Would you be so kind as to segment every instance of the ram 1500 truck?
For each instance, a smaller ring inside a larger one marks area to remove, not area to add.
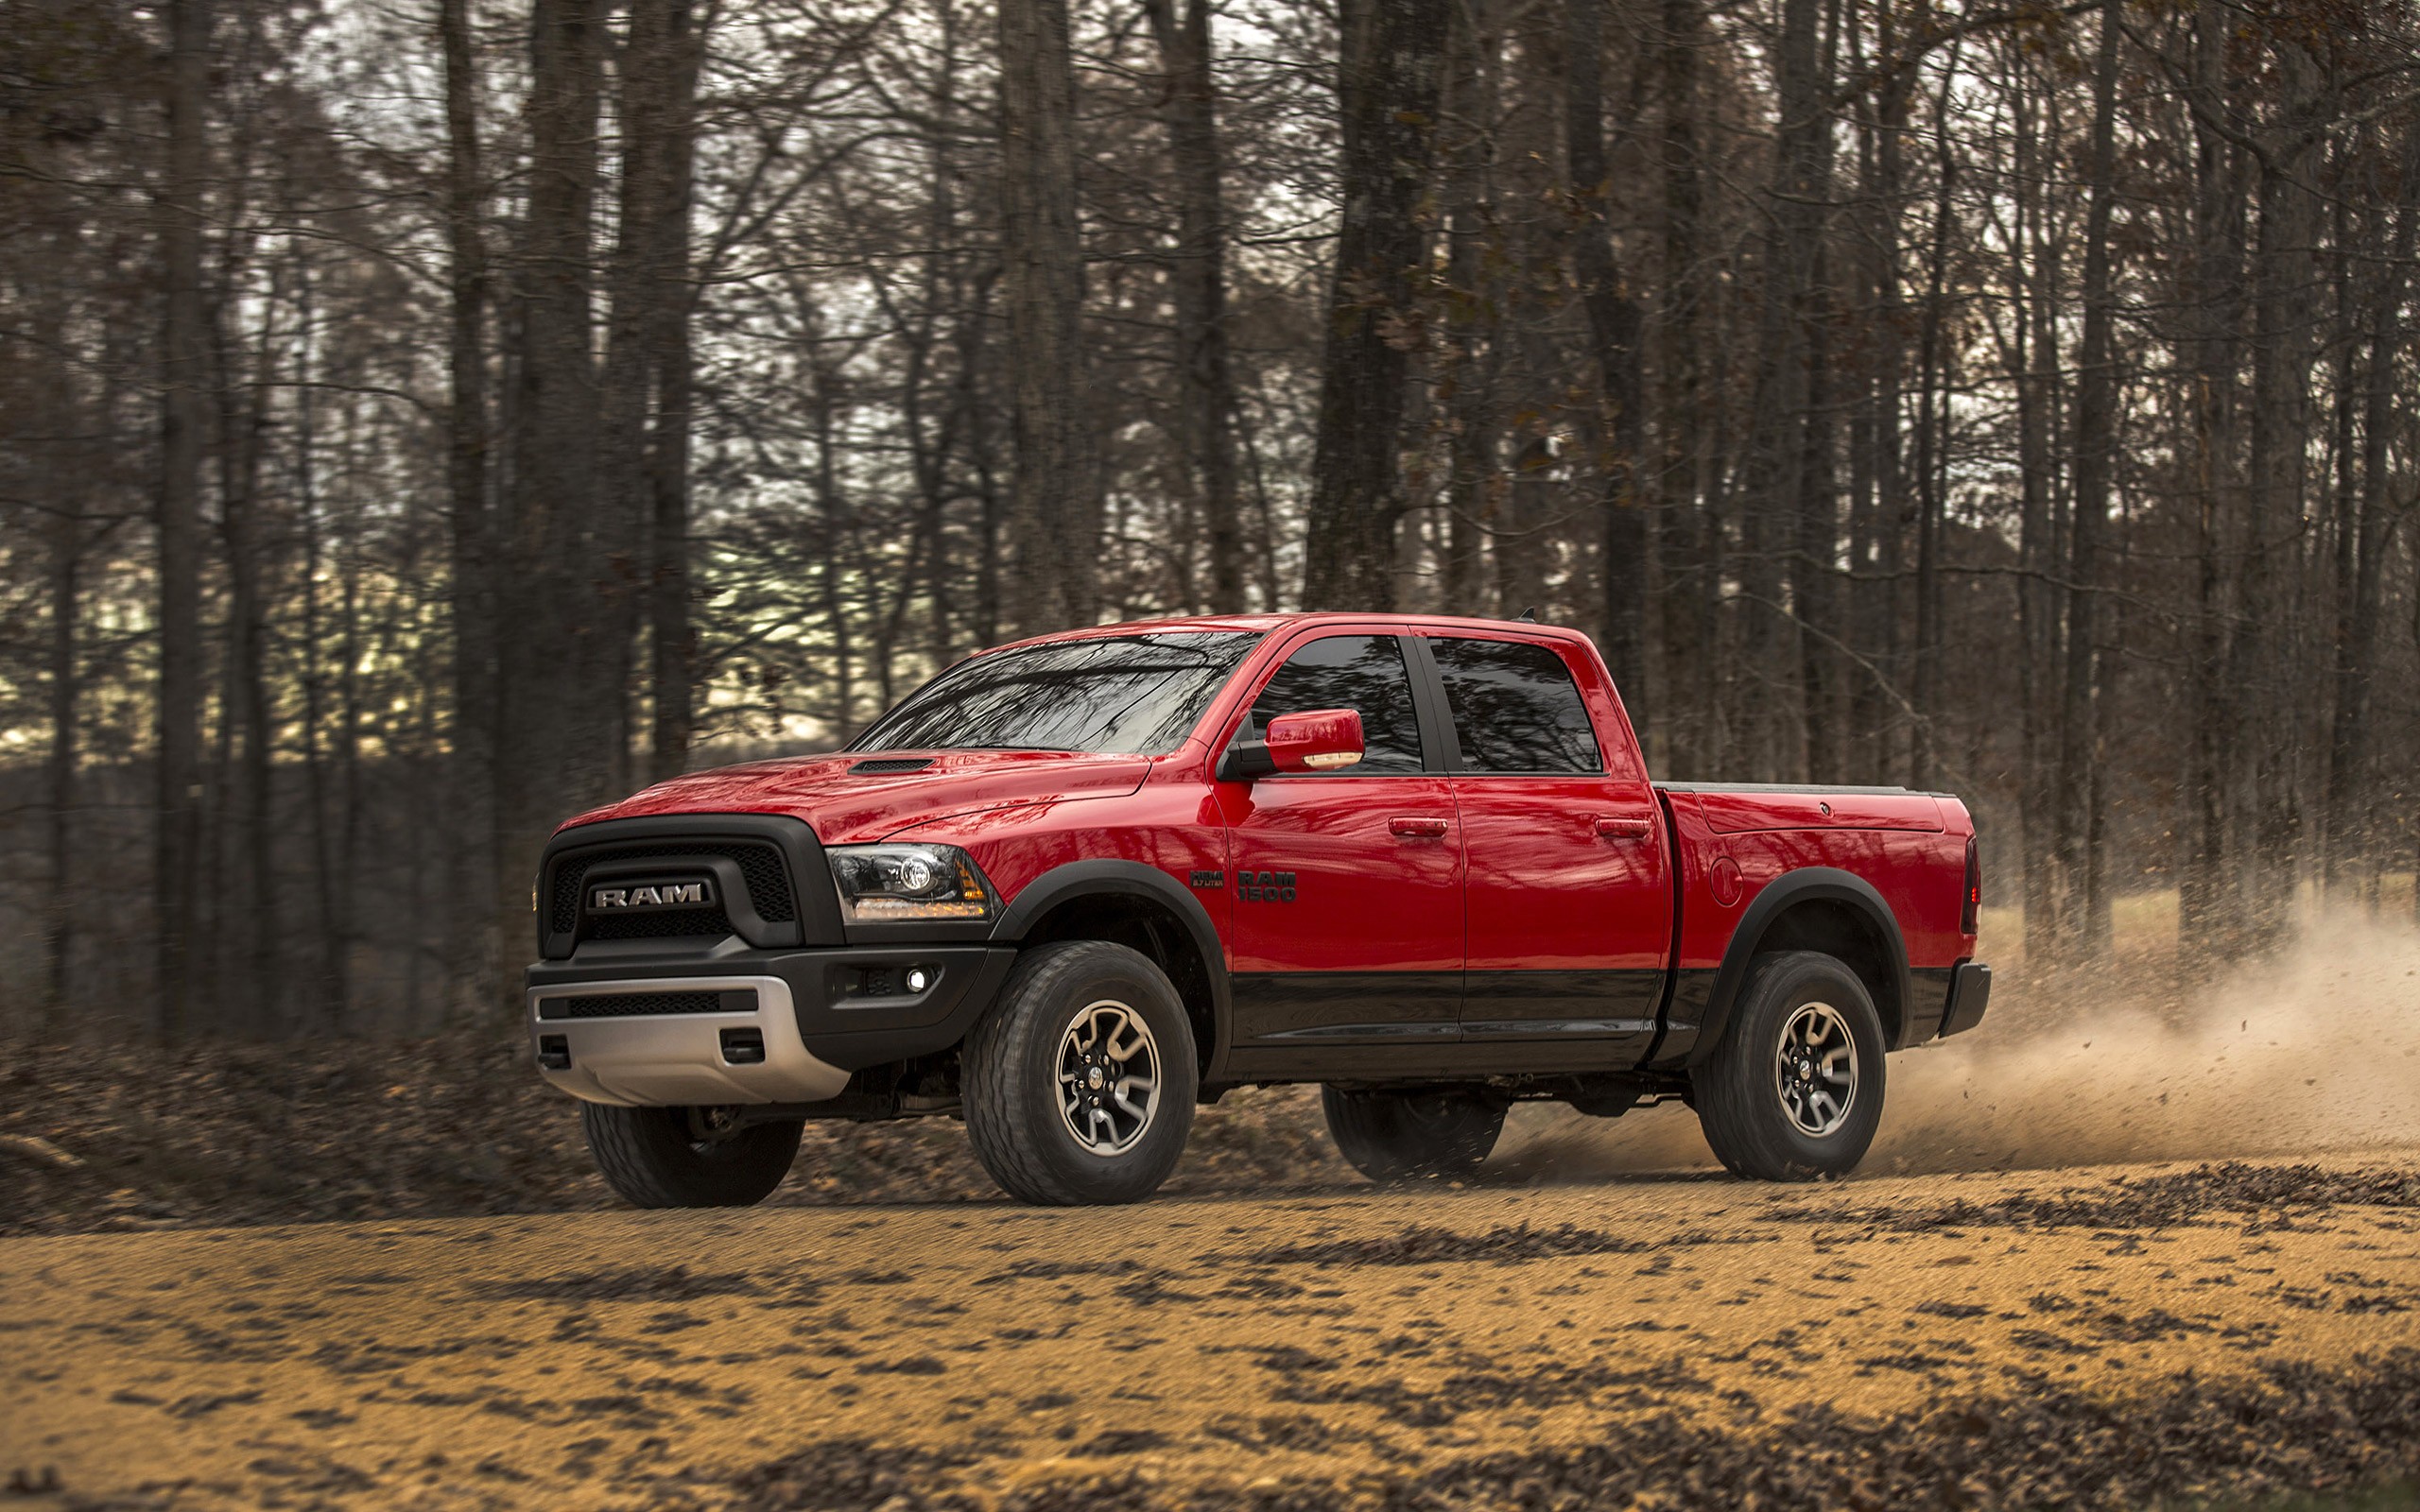
[[[1131,1202],[1155,1191],[1181,1156],[1195,1108],[1242,1085],[1317,1083],[1340,1152],[1374,1179],[1457,1174],[1486,1159],[1514,1101],[1554,1100],[1600,1117],[1676,1096],[1695,1108],[1713,1151],[1737,1175],[1784,1181],[1846,1174],[1866,1152],[1882,1112],[1886,1053],[1974,1027],[1986,1009],[1991,974],[1974,960],[1980,887],[1972,819],[1956,798],[1900,789],[1654,783],[1603,661],[1582,634],[1529,624],[1442,617],[1310,614],[1197,618],[1079,629],[981,652],[942,671],[836,754],[753,763],[676,778],[566,823],[544,849],[536,889],[539,962],[527,971],[527,1025],[544,1076],[581,1100],[587,1143],[614,1190],[640,1206],[748,1205],[782,1181],[808,1118],[962,1117],[977,1154],[1003,1189],[1036,1204]]]

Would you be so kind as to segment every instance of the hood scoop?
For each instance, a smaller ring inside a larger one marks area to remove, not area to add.
[[[935,765],[933,758],[924,757],[873,759],[857,762],[849,767],[849,773],[854,776],[892,775],[922,771]]]

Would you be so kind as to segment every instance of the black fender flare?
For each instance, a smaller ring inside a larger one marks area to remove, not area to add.
[[[1168,907],[1185,926],[1203,965],[1211,994],[1214,1040],[1204,1063],[1214,1072],[1223,1065],[1231,1039],[1232,1005],[1229,972],[1223,943],[1204,905],[1189,887],[1160,868],[1134,861],[1098,859],[1068,863],[1045,871],[1021,888],[994,925],[990,937],[996,942],[1015,944],[1050,911],[1068,902],[1090,896],[1140,896]]]
[[[1865,918],[1882,943],[1884,986],[1895,995],[1895,1005],[1876,1005],[1886,1015],[1895,1007],[1899,1022],[1897,1039],[1887,1048],[1903,1049],[1913,988],[1903,935],[1892,907],[1871,884],[1848,871],[1831,868],[1806,868],[1789,871],[1766,885],[1748,905],[1733,934],[1710,991],[1698,1036],[1683,1062],[1690,1068],[1703,1063],[1720,1043],[1753,959],[1772,923],[1790,906],[1808,902],[1839,902]]]

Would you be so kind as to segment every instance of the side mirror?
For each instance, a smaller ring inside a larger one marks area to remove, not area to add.
[[[1299,773],[1333,770],[1359,763],[1364,758],[1364,736],[1360,715],[1354,710],[1328,710],[1283,715],[1271,719],[1264,740],[1277,771]]]
[[[1272,718],[1262,740],[1241,742],[1231,747],[1219,764],[1218,775],[1221,781],[1249,781],[1281,773],[1314,773],[1338,769],[1359,763],[1364,757],[1364,738],[1359,713],[1352,710],[1326,710],[1282,715]]]

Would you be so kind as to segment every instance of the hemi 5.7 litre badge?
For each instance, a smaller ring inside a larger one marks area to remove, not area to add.
[[[614,912],[710,906],[714,902],[712,884],[704,879],[615,884],[593,885],[589,893],[590,912]]]
[[[1237,896],[1240,901],[1250,902],[1292,902],[1296,898],[1296,874],[1290,871],[1259,871],[1244,870],[1237,874]]]

